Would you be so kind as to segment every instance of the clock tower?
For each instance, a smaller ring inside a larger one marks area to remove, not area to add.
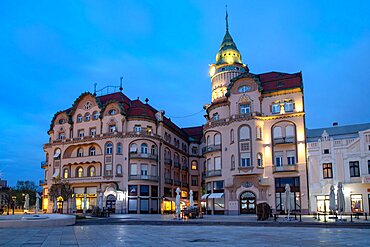
[[[210,67],[209,74],[211,78],[212,86],[212,102],[213,102],[224,97],[227,91],[227,87],[229,84],[231,79],[239,75],[244,72],[248,72],[249,70],[247,66],[242,63],[242,59],[241,55],[236,46],[229,32],[228,21],[228,14],[226,10],[226,32],[222,42],[219,50],[216,56],[216,60],[215,64],[211,64]]]

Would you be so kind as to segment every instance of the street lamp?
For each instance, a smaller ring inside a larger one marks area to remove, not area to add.
[[[13,214],[14,216],[15,209],[16,195],[13,195],[12,198],[12,204]]]

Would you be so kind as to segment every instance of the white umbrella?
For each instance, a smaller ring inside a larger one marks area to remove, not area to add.
[[[58,198],[54,197],[54,213],[57,213],[57,199]]]
[[[102,211],[103,207],[103,193],[101,192],[99,192],[98,201],[98,206]]]
[[[190,207],[193,207],[194,205],[193,195],[193,191],[191,190],[190,189],[189,196],[190,194],[189,199],[190,203]]]
[[[24,207],[25,211],[28,211],[29,209],[29,194],[26,194],[25,198],[25,202]]]
[[[334,187],[332,184],[330,188],[329,201],[329,210],[334,214],[336,210],[336,204],[335,200],[336,200],[334,191]]]
[[[75,213],[77,210],[76,205],[77,207],[76,194],[73,194],[72,207],[72,213]]]
[[[345,210],[345,200],[343,190],[343,186],[341,182],[339,182],[338,185],[337,198],[337,202],[338,212],[342,217],[342,214]]]
[[[285,211],[288,215],[288,220],[290,220],[290,213],[292,208],[291,201],[291,195],[290,186],[291,185],[287,184],[285,186],[285,198],[284,207]]]
[[[41,199],[40,195],[38,195],[40,194],[36,192],[36,201],[35,210],[35,214],[39,214],[38,213],[40,206],[39,207],[40,203],[39,205],[39,199]]]
[[[83,214],[86,214],[87,206],[87,201],[86,194],[84,194],[83,209]]]
[[[180,192],[181,192],[180,188],[177,188],[176,191],[176,210],[177,218],[180,219],[181,208],[180,207]]]

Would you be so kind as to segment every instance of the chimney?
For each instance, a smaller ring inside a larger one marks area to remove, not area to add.
[[[338,122],[333,122],[332,126],[334,127],[338,126]]]

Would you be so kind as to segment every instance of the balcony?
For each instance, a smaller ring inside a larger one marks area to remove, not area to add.
[[[158,156],[154,154],[144,153],[130,153],[130,159],[148,159],[157,161]]]
[[[216,144],[218,145],[209,145],[205,147],[203,147],[202,152],[204,154],[211,152],[217,151],[221,151],[221,144]]]
[[[173,185],[173,179],[169,178],[165,178],[165,184],[172,185]]]
[[[295,137],[282,137],[280,138],[275,138],[273,139],[273,143],[274,145],[285,144],[294,144],[295,142]]]
[[[181,182],[181,186],[183,187],[187,187],[186,188],[189,186],[188,182],[183,182],[185,181]]]
[[[41,168],[45,169],[46,167],[47,169],[48,165],[46,161],[42,161],[41,164]]]
[[[209,170],[205,172],[204,175],[205,178],[213,177],[218,176],[222,176],[222,170]]]
[[[172,163],[172,159],[168,158],[165,158],[164,160],[164,164],[170,165],[171,167]]]
[[[293,165],[287,165],[277,166],[273,166],[273,171],[274,173],[281,172],[297,172],[298,170],[298,166],[295,164],[291,164]]]
[[[103,155],[93,155],[95,156],[91,156],[73,157],[69,157],[63,158],[63,164],[82,164],[99,163],[104,163],[103,160]]]
[[[180,168],[180,164],[179,161],[174,161],[174,167],[176,168]]]
[[[39,180],[39,186],[43,186],[47,185],[46,181],[44,180]]]
[[[158,180],[158,176],[144,175],[129,175],[129,179],[128,179],[129,181],[134,180],[141,180],[152,181],[157,182]]]
[[[117,180],[119,179],[113,179],[113,175],[103,175],[105,176],[101,176],[83,177],[76,177],[64,178],[61,180],[69,183],[71,184],[78,183],[82,183],[103,182]]]
[[[189,170],[189,166],[187,165],[182,165],[181,168],[182,170],[187,171]]]
[[[174,185],[178,186],[182,185],[181,184],[180,180],[176,180],[175,178],[174,183]]]

